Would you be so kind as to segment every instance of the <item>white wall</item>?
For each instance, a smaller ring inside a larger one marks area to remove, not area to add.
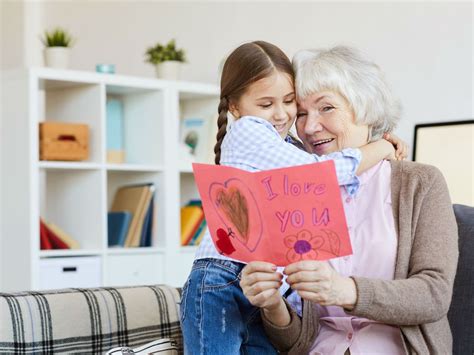
[[[0,44],[1,42],[0,59],[1,69],[10,68],[22,65],[22,59],[24,56],[23,39],[24,29],[23,31],[24,8],[23,4],[18,2],[4,2],[0,1]],[[3,145],[0,144],[0,227],[2,222],[2,216],[1,212],[4,204],[2,189],[2,174],[5,169],[2,163],[3,161],[2,156],[5,152]],[[3,96],[4,86],[0,82],[0,108],[3,104]],[[2,113],[0,109],[0,138],[2,135],[2,124],[3,120]],[[0,254],[1,256],[2,239],[0,234]],[[0,278],[0,289],[2,280]],[[0,268],[2,267],[0,262]],[[0,76],[1,81],[1,73]]]
[[[277,44],[291,57],[298,49],[333,45],[342,43],[357,46],[384,69],[395,91],[403,102],[404,114],[397,133],[412,145],[413,127],[415,123],[466,119],[474,117],[473,25],[474,7],[472,2],[276,2],[268,1],[254,2],[236,1],[232,2],[134,1],[44,1],[40,2],[0,1],[4,9],[2,17],[2,68],[42,63],[41,44],[38,38],[43,29],[60,25],[69,29],[77,39],[70,67],[77,69],[94,70],[96,62],[115,63],[119,73],[144,76],[154,76],[154,68],[143,61],[145,49],[159,41],[164,42],[176,37],[178,44],[187,50],[189,62],[183,71],[183,79],[218,83],[218,67],[222,58],[240,43],[250,40],[261,39]]]
[[[42,27],[42,4],[38,2],[11,0],[0,0],[0,69],[3,70],[13,69],[37,64],[41,62],[41,43],[38,38],[38,34]],[[8,168],[3,165],[3,161],[2,154],[13,154],[0,144],[0,186],[3,186],[1,181],[3,172],[7,172]],[[8,201],[4,201],[2,192],[0,188],[0,227],[2,222],[2,209],[8,207]],[[0,108],[3,102],[3,90],[9,90],[0,84]],[[2,122],[3,118],[0,109],[0,132],[2,132]],[[2,237],[0,234],[0,252],[2,247]],[[0,280],[0,290],[2,289]]]
[[[266,2],[111,2],[70,3],[44,2],[44,26],[65,25],[78,37],[71,66],[75,68],[93,70],[97,62],[115,63],[119,73],[154,76],[153,66],[143,62],[143,54],[146,48],[156,42],[176,38],[179,45],[187,50],[189,63],[182,73],[185,79],[218,83],[218,67],[221,60],[229,51],[244,41],[262,39],[277,44],[290,56],[298,49],[333,45],[341,43],[354,45],[360,48],[386,71],[396,93],[400,96],[404,106],[404,115],[397,132],[411,145],[413,128],[415,123],[465,119],[474,117],[473,96],[473,4],[469,2],[346,2],[318,2],[282,3]]]

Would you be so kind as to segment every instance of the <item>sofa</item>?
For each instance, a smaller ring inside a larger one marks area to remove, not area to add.
[[[448,318],[451,328],[453,336],[453,354],[457,355],[474,354],[474,207],[459,205],[454,205],[454,209],[458,226],[459,242],[459,260],[454,285],[451,305],[448,314]]]
[[[109,287],[89,289],[66,289],[37,292],[23,292],[11,294],[0,293],[0,353],[31,354],[71,353],[100,354],[119,346],[128,346],[133,348],[163,338],[171,338],[176,344],[179,352],[183,353],[182,338],[179,321],[178,303],[180,299],[180,289],[162,285],[125,287],[115,288]]]
[[[114,347],[121,346],[135,347],[162,338],[172,338],[176,343],[180,352],[184,351],[179,321],[178,305],[180,298],[180,289],[162,285],[133,287],[84,289],[68,289],[39,292],[24,292],[12,294],[0,294],[0,353],[103,353]],[[474,207],[453,205],[458,225],[460,254],[452,301],[448,316],[452,328],[454,344],[453,351],[454,355],[474,354]]]

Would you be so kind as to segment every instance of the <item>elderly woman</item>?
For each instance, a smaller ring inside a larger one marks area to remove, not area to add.
[[[240,283],[244,293],[252,304],[260,307],[267,335],[278,350],[292,354],[447,354],[452,352],[452,338],[446,314],[449,308],[458,255],[457,240],[457,229],[448,191],[442,175],[436,168],[411,162],[383,161],[360,176],[361,187],[355,196],[351,196],[341,187],[341,192],[353,250],[353,256],[334,259],[327,262],[306,260],[289,265],[283,271],[293,292],[286,301],[278,291],[281,281],[281,274],[275,272],[272,264],[261,262],[251,262],[243,269]],[[399,116],[398,106],[376,65],[367,61],[351,48],[337,47],[329,50],[301,51],[295,55],[296,87],[299,102],[296,125],[298,134],[308,151],[321,155],[352,147],[359,147],[393,129]]]

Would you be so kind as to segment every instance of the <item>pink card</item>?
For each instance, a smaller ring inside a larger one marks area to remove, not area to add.
[[[226,166],[199,164],[193,164],[194,175],[202,201],[206,220],[215,246],[220,253],[236,260],[247,262],[257,260],[271,262],[279,266],[284,266],[300,260],[323,260],[352,254],[352,250],[333,161],[257,172],[250,172]]]

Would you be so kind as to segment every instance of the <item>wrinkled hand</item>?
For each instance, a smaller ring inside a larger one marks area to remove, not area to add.
[[[309,260],[305,260],[288,265],[284,270],[284,274],[288,275],[286,282],[299,294],[301,298],[317,303],[324,306],[340,306],[350,310],[354,307],[357,299],[356,287],[354,281],[350,278],[344,277],[340,275],[332,268],[328,262]]]
[[[392,144],[395,148],[395,159],[398,160],[403,160],[407,158],[408,154],[408,145],[402,140],[398,137],[392,133],[384,133],[383,138]]]
[[[284,302],[279,292],[283,276],[276,271],[276,266],[268,262],[254,261],[247,264],[243,269],[241,273],[241,278],[240,285],[244,294],[252,305],[269,310],[276,309]]]

